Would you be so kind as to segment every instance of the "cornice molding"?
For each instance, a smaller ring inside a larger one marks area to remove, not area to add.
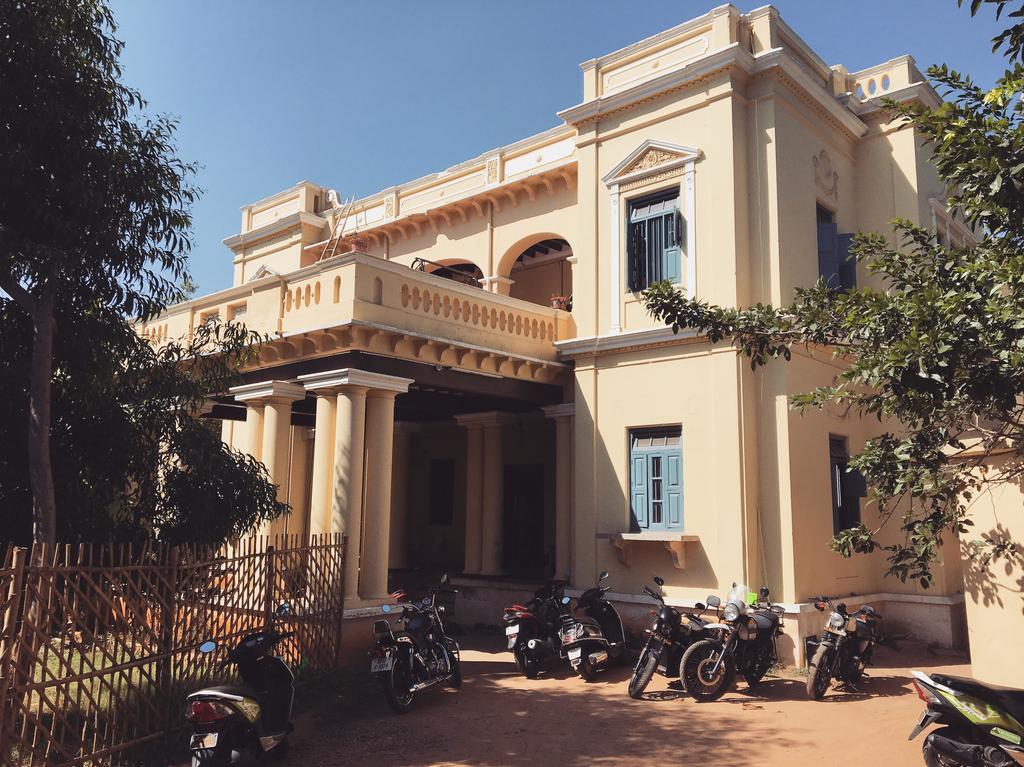
[[[322,228],[326,226],[328,222],[325,218],[305,211],[298,211],[294,213],[247,232],[237,234],[222,240],[223,244],[235,252],[254,243],[283,233],[302,225],[307,225]]]
[[[254,403],[272,401],[297,401],[305,398],[307,390],[298,384],[277,380],[271,380],[263,382],[251,383],[229,388],[229,393],[239,402]]]
[[[660,327],[558,341],[554,344],[561,354],[570,357],[585,355],[597,355],[626,350],[689,343],[701,340],[705,337],[692,329],[680,329],[676,334],[670,326]]]
[[[387,375],[370,371],[351,368],[347,368],[298,376],[297,380],[306,391],[315,391],[332,390],[347,386],[363,387],[370,390],[385,391],[400,393],[406,393],[410,385],[414,383],[414,379]]]
[[[456,423],[461,426],[468,427],[496,427],[515,422],[515,418],[509,414],[498,411],[489,411],[485,412],[458,415],[454,416]]]

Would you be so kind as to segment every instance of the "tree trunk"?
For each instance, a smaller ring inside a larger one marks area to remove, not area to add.
[[[29,398],[28,459],[30,483],[33,499],[33,536],[35,541],[52,544],[56,541],[56,514],[50,443],[51,421],[55,289],[47,286],[32,313],[33,329],[33,340],[30,367]]]

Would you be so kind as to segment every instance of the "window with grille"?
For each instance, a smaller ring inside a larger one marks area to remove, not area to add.
[[[681,274],[681,249],[683,220],[679,210],[679,192],[677,187],[672,190],[630,201],[629,212],[627,252],[628,262],[628,286],[631,291],[643,290],[656,282],[666,280],[678,284]]]
[[[683,530],[682,471],[681,432],[678,426],[669,429],[647,430],[634,430],[630,436],[630,468],[632,527],[636,530]]]
[[[829,435],[830,463],[830,477],[834,534],[859,525],[861,520],[860,498],[866,496],[866,487],[864,479],[860,472],[849,467],[849,455],[847,439],[841,436]]]

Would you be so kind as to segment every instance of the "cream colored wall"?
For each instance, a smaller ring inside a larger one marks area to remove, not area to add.
[[[452,422],[418,425],[410,435],[410,465],[404,469],[409,472],[408,515],[408,561],[414,566],[460,567],[463,560],[465,525],[465,495],[466,487],[465,468],[466,438],[465,431]],[[430,477],[430,462],[436,459],[451,459],[454,463],[454,511],[451,525],[431,525],[429,519]]]
[[[616,592],[637,592],[656,573],[667,579],[667,591],[672,597],[699,599],[744,577],[745,542],[742,508],[738,389],[739,363],[733,350],[702,344],[647,352],[628,353],[577,364],[578,395],[575,412],[577,461],[575,506],[577,521],[576,582],[581,586],[591,585],[598,570],[609,569]],[[669,554],[658,541],[635,546],[631,566],[622,565],[610,537],[630,530],[629,467],[629,431],[634,428],[681,424],[683,461],[684,533],[700,536],[700,543],[687,548],[687,569],[675,570]],[[594,509],[593,523],[580,519],[588,509]]]
[[[510,296],[536,304],[549,305],[552,296],[560,295],[571,296],[573,292],[572,273],[572,265],[563,259],[556,261],[514,270],[509,276],[516,282],[511,286]]]
[[[999,560],[986,567],[979,561],[969,559],[974,542],[986,538],[997,542],[1020,541],[1024,538],[1024,525],[1021,521],[1021,510],[1024,506],[1024,492],[1019,483],[1007,483],[979,496],[970,507],[970,517],[975,524],[962,544],[965,561],[964,582],[973,676],[986,682],[1024,689],[1024,667],[1018,661],[1008,662],[1008,650],[1013,647],[1024,623],[1024,555],[1020,554]]]

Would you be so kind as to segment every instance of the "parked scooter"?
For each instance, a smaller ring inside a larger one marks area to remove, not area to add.
[[[534,597],[524,605],[514,604],[504,609],[502,620],[509,647],[513,654],[517,670],[528,678],[535,678],[547,659],[561,654],[561,645],[558,631],[561,617],[566,612],[570,599],[563,594],[567,581],[553,580],[535,592]]]
[[[623,625],[617,611],[603,596],[610,588],[599,585],[610,576],[606,570],[599,575],[598,585],[587,590],[577,599],[576,612],[582,611],[582,615],[565,614],[561,617],[560,635],[562,646],[574,670],[586,681],[593,681],[599,671],[622,659],[625,649]]]
[[[750,687],[756,686],[778,660],[777,637],[782,633],[784,609],[770,603],[768,588],[762,588],[756,602],[745,586],[735,584],[719,614],[721,623],[705,625],[705,629],[715,637],[696,642],[687,649],[682,660],[681,680],[687,692],[700,701],[713,701],[721,697],[733,684],[737,669],[742,674]]]
[[[815,608],[822,612],[829,608],[830,614],[820,638],[808,640],[807,649],[810,660],[806,687],[808,695],[815,699],[823,698],[833,677],[851,688],[860,681],[873,655],[874,646],[879,640],[877,624],[880,617],[871,605],[865,605],[852,614],[848,612],[845,602],[834,605],[828,597],[819,597],[815,602]]]
[[[650,612],[655,616],[651,628],[644,631],[648,638],[635,667],[628,686],[628,694],[635,699],[640,698],[656,671],[670,677],[678,677],[682,656],[691,643],[705,637],[704,621],[697,615],[679,610],[666,604],[661,592],[665,580],[657,576],[653,579],[658,588],[658,592],[645,585],[641,591],[656,601],[660,607]],[[707,607],[699,602],[695,608],[702,613]]]
[[[1024,691],[981,683],[974,679],[913,671],[913,685],[926,708],[910,735],[910,741],[932,724],[945,725],[927,735],[922,748],[925,764],[929,767],[1013,767],[1024,763]]]
[[[380,679],[388,705],[397,713],[405,713],[411,710],[417,694],[423,690],[443,684],[458,690],[462,682],[459,647],[456,641],[445,634],[442,617],[445,608],[437,603],[437,594],[449,582],[446,574],[428,597],[401,605],[401,613],[396,623],[404,628],[394,631],[389,620],[376,620],[372,626],[376,646],[368,653],[371,660],[370,671]],[[398,591],[390,596],[400,601],[406,598],[405,591]],[[397,607],[385,604],[381,609],[388,614]]]
[[[247,761],[266,752],[283,757],[288,753],[290,721],[294,692],[294,677],[287,664],[272,652],[280,642],[292,636],[295,632],[278,632],[275,626],[277,620],[289,614],[290,608],[286,602],[280,606],[264,630],[244,636],[218,667],[237,664],[243,685],[212,686],[188,695],[185,717],[191,724],[190,746],[193,767],[218,767]],[[218,647],[216,642],[206,641],[198,649],[204,653],[213,653]]]

